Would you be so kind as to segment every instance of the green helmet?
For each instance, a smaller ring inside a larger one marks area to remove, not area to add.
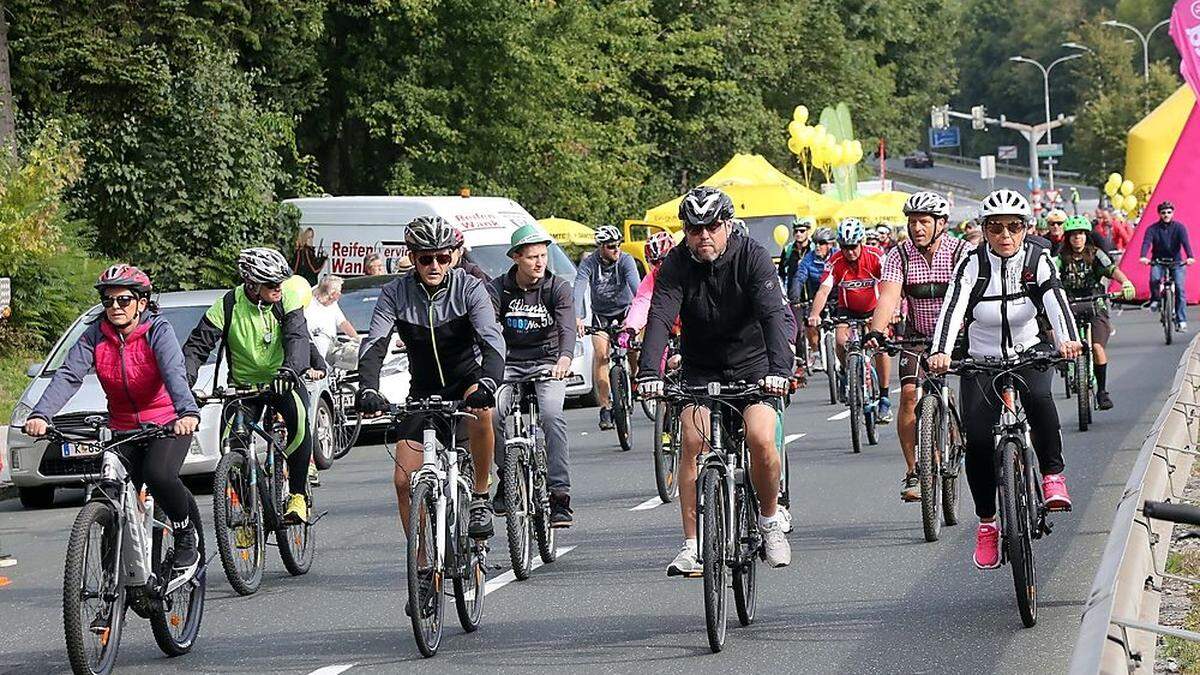
[[[1082,231],[1091,232],[1093,227],[1091,222],[1087,217],[1076,215],[1067,218],[1063,225],[1064,234],[1074,231]]]
[[[519,227],[513,234],[510,241],[510,247],[507,254],[511,256],[521,247],[528,244],[549,244],[554,243],[554,239],[537,225],[531,223]]]

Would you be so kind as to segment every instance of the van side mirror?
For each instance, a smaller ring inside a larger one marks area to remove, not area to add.
[[[36,378],[40,373],[44,365],[43,361],[30,364],[26,372],[26,376],[30,378]]]

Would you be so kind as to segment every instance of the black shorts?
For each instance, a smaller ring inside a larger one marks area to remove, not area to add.
[[[923,358],[929,349],[925,346],[912,345],[903,347],[899,355],[899,377],[901,386],[910,384],[915,385],[919,384],[923,370],[922,366]]]
[[[400,418],[394,427],[392,432],[394,440],[405,440],[422,443],[427,420],[433,416],[426,414],[412,414]],[[462,400],[465,395],[465,391],[475,384],[483,374],[481,370],[440,390],[432,391],[415,391],[410,394],[410,399],[420,399],[437,395],[446,400]],[[451,425],[444,423],[444,418],[438,418],[435,427],[437,438],[443,445],[448,446],[451,442]],[[462,434],[458,433],[455,439],[461,439]],[[461,422],[462,418],[457,418],[456,426]]]
[[[860,313],[841,308],[835,308],[831,313],[831,317],[835,320],[852,320],[869,321],[873,313],[873,312]]]
[[[618,326],[622,325],[627,314],[627,310],[615,315],[605,315],[595,312],[592,313],[591,322],[591,328],[604,329],[614,325]]]

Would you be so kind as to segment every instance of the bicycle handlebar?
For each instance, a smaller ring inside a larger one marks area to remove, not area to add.
[[[1185,262],[1180,260],[1167,258],[1156,258],[1151,260],[1150,265],[1171,268],[1181,267],[1185,266]]]
[[[664,385],[664,396],[672,398],[684,398],[689,399],[700,398],[716,400],[727,399],[737,399],[764,393],[759,383],[751,383],[740,381],[732,383],[711,382],[705,385],[688,385],[668,383]]]
[[[960,375],[976,372],[1003,374],[1031,366],[1039,370],[1046,370],[1067,360],[1056,353],[1037,353],[1033,355],[1026,354],[1016,358],[987,358],[977,359],[969,357],[959,360],[952,360],[950,371]]]

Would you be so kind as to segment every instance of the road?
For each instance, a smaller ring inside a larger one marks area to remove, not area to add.
[[[960,166],[935,159],[936,165],[930,168],[904,168],[902,158],[895,158],[888,162],[888,176],[902,183],[911,181],[943,191],[952,190],[962,198],[980,198],[990,190],[988,181],[979,178],[979,171],[977,167]],[[1006,188],[1028,193],[1028,177],[1024,175],[1018,177],[999,173],[994,180],[996,189]],[[1055,188],[1064,190],[1064,200],[1069,196],[1069,191],[1072,186],[1077,187],[1083,200],[1099,200],[1099,191],[1094,187],[1056,179]]]
[[[700,581],[666,578],[664,570],[681,541],[676,506],[655,506],[650,456],[645,452],[619,453],[612,432],[598,433],[592,409],[569,410],[577,524],[559,538],[563,553],[557,562],[535,570],[531,580],[502,585],[488,595],[483,628],[472,635],[461,633],[449,608],[447,634],[438,657],[424,661],[416,650],[406,618],[402,541],[390,481],[390,459],[381,446],[362,446],[326,474],[317,499],[331,512],[319,525],[320,548],[311,574],[291,579],[269,549],[268,571],[260,593],[247,599],[234,595],[216,562],[211,569],[202,635],[194,653],[168,662],[156,649],[146,623],[131,613],[118,661],[122,672],[245,672],[330,675],[353,663],[348,673],[390,673],[414,666],[420,672],[770,672],[774,673],[1063,672],[1114,508],[1138,449],[1163,401],[1186,339],[1166,348],[1149,313],[1132,309],[1116,319],[1109,383],[1118,408],[1098,415],[1091,432],[1074,432],[1074,401],[1059,398],[1074,512],[1057,516],[1055,533],[1036,544],[1041,600],[1040,623],[1030,630],[1020,627],[1009,568],[980,572],[971,565],[974,521],[964,486],[963,525],[944,529],[941,542],[923,542],[918,507],[898,501],[902,467],[892,426],[882,428],[881,445],[852,456],[845,419],[829,419],[841,410],[822,402],[819,386],[802,391],[787,413],[788,434],[805,434],[789,444],[796,521],[791,568],[760,571],[758,620],[749,628],[730,627],[725,652],[713,655],[706,644]],[[0,504],[0,534],[21,565],[6,571],[13,582],[0,590],[0,673],[46,673],[66,670],[60,611],[61,567],[67,532],[80,502],[68,494],[52,510],[22,511],[15,500]],[[507,554],[498,536],[490,561],[506,569]],[[650,425],[640,417],[636,431],[645,442]],[[209,517],[211,497],[201,496],[202,512]]]

